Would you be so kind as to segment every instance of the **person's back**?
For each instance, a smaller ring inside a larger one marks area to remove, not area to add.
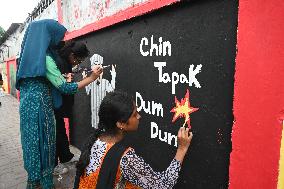
[[[62,104],[59,108],[54,110],[56,122],[56,151],[55,164],[54,175],[64,174],[64,173],[68,172],[68,166],[65,165],[68,163],[72,163],[77,162],[79,157],[74,155],[69,148],[69,144],[68,137],[66,133],[64,118],[68,118],[71,125],[73,119],[72,110],[74,103],[74,95],[67,94],[62,94]],[[57,67],[60,71],[66,78],[67,82],[73,82],[72,75],[72,68],[74,65],[78,65],[89,55],[89,51],[85,43],[82,42],[68,41],[60,48],[54,50],[54,54],[56,58]],[[70,56],[74,57],[73,61],[70,61]],[[61,162],[58,164],[58,160]]]
[[[79,188],[82,189],[88,188],[89,189],[96,188],[99,175],[102,165],[103,162],[110,149],[112,148],[114,144],[101,141],[99,138],[93,145],[91,150],[90,163],[87,167],[85,172],[80,179],[80,183]],[[117,186],[124,186],[124,188],[132,188],[130,189],[140,188],[132,184],[124,179],[122,169],[120,165],[116,173],[115,186],[119,188],[121,188]],[[134,149],[128,148],[127,148],[125,152],[125,154],[121,159],[124,165],[126,163],[123,161],[124,157],[128,158],[128,152]]]

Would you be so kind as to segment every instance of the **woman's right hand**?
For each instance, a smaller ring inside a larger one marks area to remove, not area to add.
[[[92,68],[92,72],[90,76],[85,78],[76,84],[78,84],[78,89],[80,89],[88,85],[97,79],[103,71],[103,68],[100,66],[95,66]]]
[[[187,152],[191,142],[193,136],[192,132],[189,132],[189,128],[181,127],[178,132],[177,141],[178,139],[178,147],[177,152],[176,154],[175,159],[181,162],[181,164],[183,160],[186,153]]]
[[[98,78],[103,71],[103,70],[102,66],[99,66],[97,65],[92,68],[92,72],[90,76],[94,82],[97,78]]]
[[[178,149],[182,150],[187,151],[189,147],[193,136],[192,132],[189,132],[189,128],[181,127],[178,132],[178,137],[177,135],[178,141]]]

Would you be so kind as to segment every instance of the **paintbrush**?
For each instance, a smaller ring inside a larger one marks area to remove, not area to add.
[[[76,74],[82,71],[83,72],[84,70],[86,74],[91,73],[93,71],[92,68],[83,67],[77,66],[76,66],[72,68],[72,73],[75,74]],[[63,77],[66,78],[68,77],[68,73],[66,73],[62,74]],[[112,65],[105,65],[107,66],[102,66],[103,69],[105,69],[111,66]]]
[[[85,73],[91,73],[92,72],[92,68],[82,67],[78,66],[74,66],[76,67],[72,68],[72,73],[78,73],[82,71],[82,72],[85,71]],[[111,66],[112,65],[105,65],[107,66],[102,66],[103,69],[105,69]]]

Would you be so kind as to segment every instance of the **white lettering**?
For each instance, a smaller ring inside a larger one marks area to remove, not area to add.
[[[153,115],[157,114],[155,115],[163,117],[163,109],[162,104],[158,103],[155,103],[153,100],[152,102],[152,115]]]
[[[174,139],[174,143],[175,141],[174,146],[178,147],[177,146],[177,136],[173,135],[170,133],[168,133],[168,144],[171,145],[172,143],[172,139]]]
[[[183,83],[188,83],[187,77],[183,74],[181,74],[180,77],[180,82]]]
[[[167,83],[171,82],[172,88],[172,94],[175,94],[175,89],[177,84],[180,83],[188,83],[190,87],[191,86],[194,84],[196,88],[201,88],[201,86],[197,79],[196,80],[196,75],[201,72],[201,69],[202,65],[200,64],[196,66],[195,71],[194,69],[194,65],[192,64],[190,65],[188,74],[189,74],[187,79],[186,75],[177,73],[178,72],[172,72],[170,77],[169,73],[163,72],[163,67],[166,67],[166,62],[154,62],[154,67],[158,68],[159,76],[159,77],[158,81],[161,83]]]
[[[175,85],[178,84],[179,80],[179,74],[177,72],[173,72],[172,75],[172,94],[175,94]]]
[[[145,45],[148,45],[148,39],[144,37],[141,39],[140,48],[140,52],[142,55],[143,56],[148,56],[149,54],[149,52],[148,51],[144,52],[142,48],[144,42]]]
[[[153,101],[150,102],[150,101],[145,102],[143,98],[139,92],[136,92],[136,102],[137,110],[139,113],[142,109],[145,113],[154,115],[163,117],[163,108],[162,104],[158,103],[157,103]]]
[[[158,55],[158,45],[154,43],[153,34],[151,37],[151,45],[150,52],[150,56],[153,56],[153,52],[155,49],[156,55],[157,57]]]
[[[163,73],[162,70],[163,67],[166,66],[166,62],[154,62],[154,67],[158,67],[159,75],[159,82],[167,83],[172,81],[171,80],[170,77],[168,73]]]
[[[172,145],[172,140],[174,140],[174,146],[177,147],[177,136],[173,135],[172,134],[167,132],[163,132],[163,131],[159,129],[158,125],[154,122],[151,122],[151,139],[158,138],[160,141],[168,143],[170,145]]]
[[[150,41],[150,45],[149,42],[149,40],[145,37],[142,38],[140,44],[140,52],[142,56],[171,56],[171,43],[168,41],[163,41],[162,37],[159,37],[158,40],[158,44],[155,42],[154,37],[152,34]],[[145,51],[144,52],[143,47],[148,47],[149,51]]]
[[[162,41],[163,43],[162,37],[159,37],[159,56],[162,56],[163,50],[163,44]]]
[[[144,106],[144,104],[142,104],[146,102],[143,101],[142,95],[141,97],[140,93],[136,92],[136,101],[137,111],[140,112]],[[140,100],[140,105],[138,105],[138,100]]]
[[[169,41],[165,41],[164,43],[163,41],[163,56],[166,56],[168,54],[170,57],[171,55],[171,43]]]
[[[156,138],[158,135],[158,125],[156,123],[152,122],[151,123],[151,138]]]
[[[193,70],[194,66],[195,65],[190,65],[189,72],[189,78],[188,80],[189,86],[192,86],[193,82],[194,83],[196,88],[201,88],[201,87],[197,79],[195,78],[196,74],[200,73],[202,65],[201,64],[197,65],[197,66],[195,70]]]
[[[159,140],[161,140],[163,142],[167,142],[167,132],[163,132],[164,134],[164,138],[162,138],[162,132],[163,131],[159,130]]]

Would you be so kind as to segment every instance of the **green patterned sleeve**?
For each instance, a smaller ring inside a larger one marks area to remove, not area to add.
[[[55,61],[49,56],[47,56],[46,59],[46,76],[47,78],[61,93],[66,94],[75,94],[78,90],[78,84],[75,82],[70,82],[72,83],[66,82],[65,78],[61,75],[61,73],[57,67]]]

